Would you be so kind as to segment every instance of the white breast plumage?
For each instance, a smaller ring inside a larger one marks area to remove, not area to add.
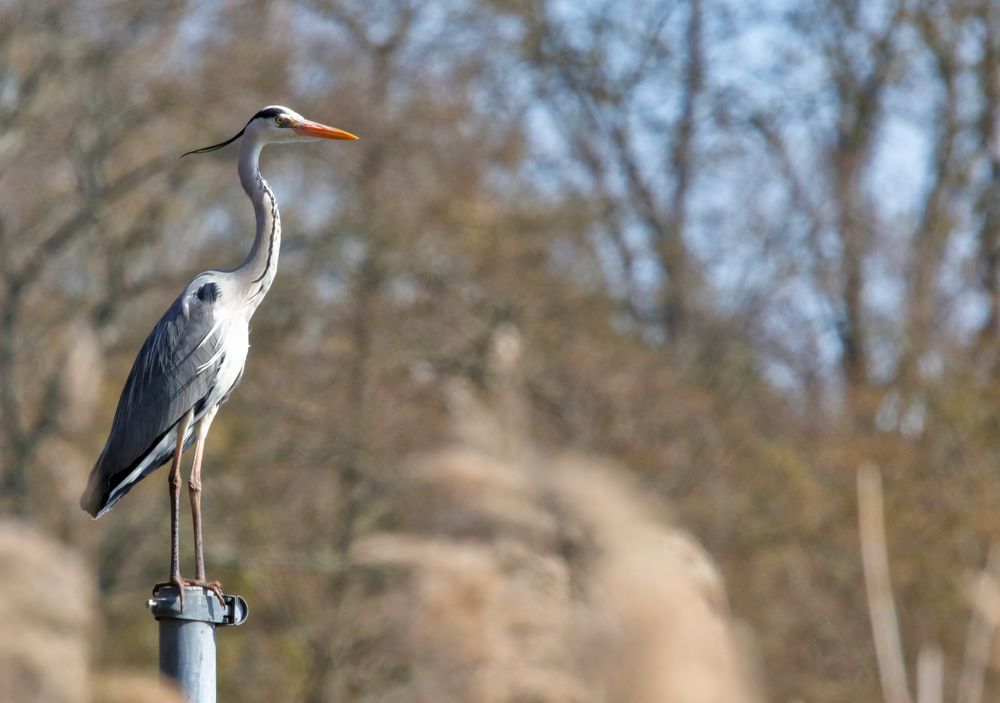
[[[226,314],[221,308],[216,311],[219,322],[214,326],[208,342],[217,345],[217,349],[208,362],[204,366],[204,373],[214,373],[212,388],[205,402],[205,407],[211,407],[222,401],[234,387],[242,374],[249,348],[249,323],[240,315],[234,316]]]

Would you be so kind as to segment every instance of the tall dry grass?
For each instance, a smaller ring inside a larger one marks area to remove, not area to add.
[[[34,529],[13,520],[0,521],[0,702],[9,703],[179,703],[180,697],[148,676],[92,671],[88,654],[98,610],[94,582],[86,566],[74,551]]]
[[[94,611],[95,596],[92,584],[82,563],[75,554],[32,529],[15,522],[5,521],[0,524],[0,620],[4,633],[0,640],[0,699],[9,703],[51,701],[82,703],[88,700],[87,635]]]
[[[453,386],[454,445],[414,458],[401,474],[393,528],[367,536],[354,546],[355,564],[382,575],[383,582],[358,609],[360,619],[376,614],[383,624],[377,646],[384,650],[383,670],[403,671],[396,686],[373,687],[367,699],[384,701],[594,703],[607,701],[700,703],[758,701],[761,691],[744,629],[730,617],[719,571],[692,537],[651,506],[616,466],[578,455],[539,451],[530,445],[516,395],[516,362],[516,337],[500,338],[495,351],[493,385],[484,398],[464,383]]]

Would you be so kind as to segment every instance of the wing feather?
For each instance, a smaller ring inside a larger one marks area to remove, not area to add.
[[[158,322],[139,351],[120,397],[110,434],[103,450],[91,473],[87,488],[81,499],[81,507],[95,516],[104,512],[136,482],[168,460],[172,452],[163,452],[163,440],[190,409],[195,408],[196,419],[203,410],[201,406],[211,391],[224,353],[220,323],[216,321],[217,284],[200,281],[201,275],[178,297]],[[202,293],[204,286],[215,286],[212,295]]]

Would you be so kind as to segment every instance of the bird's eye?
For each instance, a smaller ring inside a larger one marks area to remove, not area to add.
[[[278,115],[275,119],[275,124],[280,127],[286,127],[290,122],[289,118],[284,115]]]

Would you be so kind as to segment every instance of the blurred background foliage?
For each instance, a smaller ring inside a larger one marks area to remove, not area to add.
[[[299,2],[0,0],[0,503],[4,513],[33,524],[80,553],[96,574],[103,628],[93,659],[148,670],[155,659],[154,628],[140,605],[150,585],[165,576],[169,544],[165,474],[151,477],[107,518],[92,524],[76,505],[134,354],[161,312],[196,271],[237,264],[250,243],[252,216],[235,177],[232,151],[178,161],[180,152],[227,138],[260,106],[279,103],[362,136],[358,143],[302,146],[264,152],[262,169],[279,197],[286,232],[279,277],[255,318],[246,378],[213,427],[205,468],[208,573],[251,601],[252,623],[220,648],[221,696],[233,700],[661,700],[605,684],[604,696],[573,672],[593,670],[540,657],[540,669],[564,684],[518,690],[501,682],[517,668],[498,667],[481,694],[441,683],[471,663],[425,662],[385,619],[413,605],[406,595],[436,563],[462,576],[461,557],[404,541],[405,535],[454,535],[507,546],[506,540],[463,531],[463,512],[483,495],[444,500],[450,481],[425,491],[412,457],[437,452],[457,437],[454,389],[486,398],[483,414],[518,428],[497,452],[543,485],[578,480],[548,459],[563,450],[613,459],[648,504],[633,511],[684,525],[718,563],[735,617],[750,627],[764,691],[774,700],[873,700],[879,693],[858,552],[854,480],[861,461],[884,468],[889,543],[908,659],[926,642],[942,646],[949,688],[959,668],[969,608],[962,591],[999,533],[1000,414],[1000,6],[990,0],[651,0],[567,2],[556,0],[303,0]],[[613,500],[614,490],[538,488],[531,499],[568,525],[588,525],[583,506],[559,509],[559,500]],[[565,568],[601,538],[583,533],[522,541]],[[431,617],[412,632],[477,640],[484,632]],[[504,376],[490,357],[509,330],[517,329],[518,367]],[[666,595],[652,587],[629,597],[652,604]],[[544,630],[542,607],[518,616]],[[479,434],[506,436],[483,419]]]

